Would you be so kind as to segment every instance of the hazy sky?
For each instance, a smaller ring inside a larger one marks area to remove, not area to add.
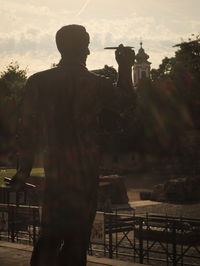
[[[90,46],[91,55],[88,57],[87,65],[89,69],[94,69],[101,68],[106,64],[116,66],[113,51],[106,51],[102,48],[106,46],[123,44],[134,46],[137,53],[140,41],[142,38],[144,48],[149,55],[153,67],[157,67],[165,56],[172,56],[175,50],[172,46],[183,39],[186,40],[193,33],[195,34],[200,32],[200,20],[199,16],[200,4],[200,0],[92,0],[0,0],[0,53],[1,57],[0,64],[0,70],[3,70],[6,65],[13,60],[18,62],[22,68],[28,67],[30,74],[50,67],[52,63],[57,63],[60,57],[55,45],[55,33],[61,26],[69,24],[80,24],[85,26],[91,37]]]

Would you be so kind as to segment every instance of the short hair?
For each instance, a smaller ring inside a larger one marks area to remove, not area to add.
[[[58,49],[61,54],[61,55],[66,54],[71,54],[75,55],[75,54],[79,55],[84,49],[88,47],[89,43],[89,35],[86,30],[84,26],[78,25],[73,24],[71,25],[64,26],[56,32],[56,44]]]

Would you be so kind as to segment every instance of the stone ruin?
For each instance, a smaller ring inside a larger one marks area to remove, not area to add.
[[[129,199],[128,198],[127,191],[125,185],[124,179],[122,176],[116,175],[110,175],[106,176],[100,176],[99,188],[98,195],[98,201],[97,210],[99,211],[103,211],[110,212],[112,209],[112,205],[116,205],[115,206],[124,204],[128,206]]]
[[[200,188],[200,177],[195,176],[197,177],[188,177],[171,179],[167,181],[163,184],[159,184],[155,186],[154,187],[153,191],[151,194],[151,200],[160,201],[164,201],[180,203],[189,202],[199,201],[200,199],[199,186]]]

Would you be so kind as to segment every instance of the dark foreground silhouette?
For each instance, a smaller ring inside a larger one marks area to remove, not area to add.
[[[114,87],[110,81],[89,72],[85,66],[88,54],[89,36],[84,27],[77,25],[69,25],[62,28],[56,33],[56,41],[58,49],[61,54],[61,61],[57,67],[35,74],[29,78],[26,85],[23,109],[19,135],[19,168],[10,185],[17,190],[24,185],[26,177],[30,176],[35,154],[38,148],[42,149],[44,156],[44,164],[46,180],[43,208],[41,233],[32,255],[31,266],[53,266],[57,265],[64,266],[86,266],[86,253],[88,248],[92,224],[95,216],[99,173],[99,153],[96,141],[96,128],[99,113],[106,107],[117,109],[124,103],[124,107],[129,102],[133,101],[134,95],[131,74],[131,70],[134,60],[134,51],[120,45],[116,51],[116,58],[119,65],[119,71],[118,86]]]

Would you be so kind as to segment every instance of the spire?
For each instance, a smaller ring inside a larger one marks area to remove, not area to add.
[[[140,47],[138,51],[138,52],[135,57],[136,59],[136,61],[134,65],[134,85],[137,87],[138,84],[141,79],[145,78],[149,78],[150,76],[150,67],[151,63],[148,61],[149,57],[149,55],[145,53],[145,51],[143,47],[143,43],[141,38],[140,41]]]
[[[143,44],[142,40],[141,42],[140,40],[140,48],[137,55],[136,54],[136,59],[137,63],[148,63],[148,61],[147,61],[149,57],[149,55],[145,53],[145,52],[142,46]]]

